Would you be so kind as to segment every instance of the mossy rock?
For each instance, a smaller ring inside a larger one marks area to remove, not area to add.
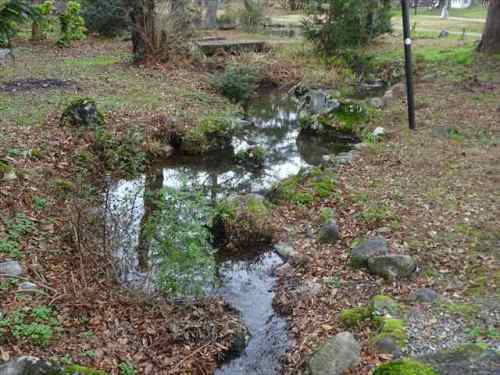
[[[494,349],[481,344],[467,344],[457,348],[426,355],[418,359],[433,367],[439,375],[454,375],[458,374],[463,375],[497,374],[500,362],[500,352]]]
[[[72,365],[65,368],[65,374],[70,375],[107,375],[107,373],[106,372],[90,368],[78,365]]]
[[[373,372],[373,375],[438,375],[432,368],[424,364],[414,360],[407,359],[390,362],[380,366]]]
[[[401,317],[401,310],[399,305],[397,301],[388,296],[382,295],[376,295],[372,300],[372,318],[377,326],[377,322],[381,322],[381,319],[384,319],[388,317]]]
[[[245,197],[241,197],[237,199],[218,202],[216,209],[216,214],[213,220],[212,226],[215,242],[217,246],[222,247],[229,245],[235,248],[245,248],[258,247],[271,244],[276,227],[272,220],[270,208],[266,201],[262,197],[250,195]]]
[[[392,338],[399,346],[403,347],[406,345],[407,337],[405,324],[403,320],[399,319],[391,319],[384,319],[384,320],[379,333],[372,340],[374,344],[383,340],[387,338]]]
[[[103,114],[98,109],[95,100],[88,98],[82,98],[73,101],[67,106],[62,115],[60,121],[60,126],[68,126],[90,128],[98,129],[104,126],[105,122]]]
[[[340,317],[341,321],[348,327],[353,327],[358,326],[361,322],[366,320],[371,317],[371,308],[367,306],[362,306],[364,307],[359,307],[346,309],[341,312]]]

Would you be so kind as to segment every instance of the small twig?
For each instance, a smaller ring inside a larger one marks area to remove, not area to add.
[[[174,370],[175,370],[179,369],[182,364],[186,361],[193,357],[193,356],[201,351],[210,345],[212,344],[210,343],[208,343],[204,345],[195,350],[188,355],[181,359],[174,368]]]

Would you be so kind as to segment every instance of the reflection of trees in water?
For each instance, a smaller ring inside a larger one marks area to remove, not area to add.
[[[157,170],[153,173],[149,173],[146,175],[144,189],[144,196],[143,200],[144,204],[144,213],[141,220],[137,250],[138,258],[138,265],[139,271],[144,272],[148,271],[150,266],[149,258],[150,242],[150,237],[147,232],[146,228],[149,220],[156,210],[158,208],[156,204],[159,192],[163,186],[163,175],[162,170]]]

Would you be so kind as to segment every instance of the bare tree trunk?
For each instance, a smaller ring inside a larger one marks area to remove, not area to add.
[[[43,39],[42,31],[40,26],[39,22],[35,21],[32,22],[32,27],[31,40],[34,41],[39,41]],[[34,6],[38,6],[36,5],[40,4],[41,0],[32,0],[32,5]]]
[[[134,61],[137,62],[142,62],[153,55],[157,44],[155,18],[155,0],[127,0],[127,3],[130,9],[130,16],[132,23],[132,37]]]
[[[482,52],[489,53],[500,53],[500,0],[489,0],[489,5],[487,18],[484,30],[480,44],[478,49]]]
[[[441,17],[443,19],[448,19],[448,12],[449,4],[449,0],[445,0],[443,7],[442,6]]]

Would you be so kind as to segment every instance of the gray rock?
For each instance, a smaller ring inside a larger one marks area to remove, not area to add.
[[[0,275],[2,276],[13,277],[20,276],[23,274],[23,270],[21,266],[18,262],[14,261],[8,261],[6,262],[0,263]]]
[[[312,375],[340,375],[346,370],[358,364],[360,359],[360,345],[354,338],[350,332],[342,332],[327,341],[325,345],[316,352],[313,355],[309,361],[308,367]]]
[[[339,240],[340,236],[340,230],[338,225],[335,219],[330,219],[320,227],[319,238],[322,243],[331,243],[331,244],[335,243]]]
[[[37,293],[40,292],[40,288],[35,284],[27,281],[20,284],[19,284],[18,288],[18,292],[29,294],[33,293]]]
[[[63,375],[64,373],[60,368],[44,360],[34,357],[27,356],[23,356],[0,365],[0,375]]]
[[[384,106],[387,106],[393,101],[394,97],[394,93],[392,89],[390,89],[386,91],[383,97],[384,102]]]
[[[412,298],[414,300],[417,302],[424,302],[431,303],[438,299],[439,297],[438,293],[435,290],[427,288],[423,288],[416,291]]]
[[[377,109],[380,109],[384,107],[385,106],[385,102],[383,98],[375,97],[376,98],[371,98],[369,101],[369,105]]]
[[[387,279],[402,278],[410,276],[416,269],[416,263],[414,259],[408,255],[392,254],[388,254],[386,255],[378,256],[369,258],[368,263],[368,268],[372,273],[383,277]]]
[[[370,238],[363,241],[352,249],[351,254],[351,264],[356,267],[366,267],[368,264],[368,259],[372,257],[377,256],[388,254],[389,250],[387,242],[383,237],[373,237],[375,238]]]
[[[287,259],[296,255],[296,251],[295,251],[294,247],[289,244],[281,242],[277,244],[274,247],[277,253],[283,258]]]
[[[333,160],[335,164],[343,165],[344,164],[350,164],[360,156],[362,154],[357,150],[352,150],[348,152],[339,153],[338,156],[337,154]]]
[[[354,149],[359,150],[359,151],[366,148],[367,146],[368,148],[368,144],[366,143],[361,143],[363,142],[359,143],[358,143],[354,145]]]
[[[400,346],[397,343],[392,337],[386,336],[388,337],[383,337],[383,338],[374,342],[374,346],[377,351],[381,353],[386,353],[391,354],[395,357],[397,358],[401,356],[402,354]]]
[[[492,349],[485,349],[473,344],[469,344],[453,350],[444,351],[417,358],[421,361],[430,365],[441,375],[500,375],[500,353]]]
[[[14,57],[11,50],[9,49],[4,49],[0,48],[0,64],[4,64],[8,59],[14,60]]]
[[[438,36],[440,38],[445,38],[449,36],[449,32],[446,30],[442,30]]]

